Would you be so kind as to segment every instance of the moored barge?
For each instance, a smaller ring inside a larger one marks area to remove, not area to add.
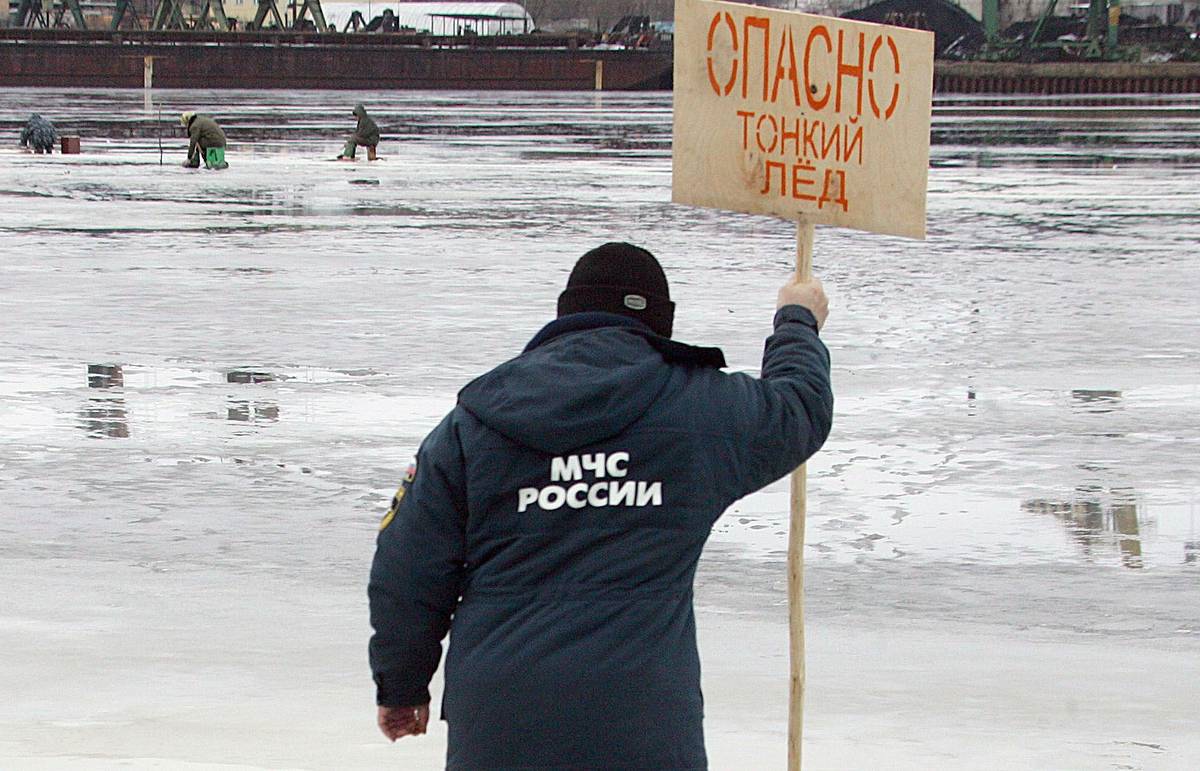
[[[473,36],[435,36],[423,34],[364,35],[302,31],[237,32],[186,30],[0,29],[0,87],[142,87],[149,81],[155,88],[598,90],[651,90],[671,88],[672,53],[670,48],[591,48],[584,37],[539,35]]]
[[[0,87],[143,87],[148,81],[156,88],[573,90],[663,90],[672,88],[672,51],[669,45],[646,48],[595,48],[585,36],[518,35],[453,37],[422,34],[367,35],[302,31],[239,32],[184,30],[95,30],[0,28]],[[1200,62],[1135,63],[1125,62],[1040,62],[936,61],[935,93],[992,94],[1200,94]]]

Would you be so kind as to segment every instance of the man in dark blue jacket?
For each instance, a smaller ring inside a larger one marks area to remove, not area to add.
[[[439,663],[442,638],[450,631],[442,715],[449,727],[448,769],[706,769],[699,664],[692,599],[694,570],[713,523],[731,503],[789,473],[819,449],[830,430],[833,406],[827,350],[817,336],[828,306],[819,282],[792,281],[781,289],[774,333],[767,339],[761,379],[720,371],[726,365],[719,349],[687,346],[671,339],[674,307],[662,269],[649,251],[615,242],[591,251],[578,261],[558,302],[558,319],[540,331],[521,354],[465,386],[454,409],[424,441],[383,522],[368,586],[374,635],[369,646],[382,731],[391,739],[426,732],[430,680]]]

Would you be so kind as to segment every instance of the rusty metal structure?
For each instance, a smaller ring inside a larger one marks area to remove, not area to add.
[[[54,3],[44,3],[40,0],[20,0],[11,18],[15,26],[35,28],[60,28],[73,27],[77,29],[87,29],[87,24],[79,0],[60,0]]]
[[[1200,62],[1142,64],[1115,62],[1056,62],[1034,63],[998,62],[956,62],[942,61],[935,64],[934,89],[936,93],[1082,95],[1093,94],[1200,94]]]
[[[113,87],[143,87],[146,83],[147,60],[152,62],[154,88],[407,89],[647,90],[671,88],[672,56],[671,48],[594,50],[586,47],[591,39],[574,36],[519,35],[491,37],[475,36],[383,35],[280,31],[229,32],[208,30],[0,29],[0,86]]]
[[[297,8],[294,20],[290,27],[303,30],[308,24],[308,20],[311,16],[311,23],[317,33],[328,33],[330,28],[325,19],[320,0],[304,0]],[[269,14],[276,29],[285,29],[289,26],[285,23],[275,0],[259,0],[255,17],[252,23],[255,30],[261,30],[270,27],[265,23]]]
[[[108,26],[112,31],[124,28],[159,30],[198,30],[233,31],[236,25],[226,13],[223,0],[203,0],[193,3],[182,0],[157,0],[148,19],[143,20],[138,14],[134,0],[117,0]],[[79,0],[20,0],[11,20],[13,26],[19,28],[68,29],[85,30],[89,28]],[[276,0],[258,0],[256,14],[250,25],[253,29],[310,29],[323,34],[330,31],[319,0],[293,0],[289,5],[292,15],[282,12]]]

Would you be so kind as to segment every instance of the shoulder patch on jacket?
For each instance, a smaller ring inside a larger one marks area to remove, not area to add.
[[[416,462],[410,463],[406,471],[401,484],[394,496],[391,502],[390,506],[383,519],[380,526],[380,530],[385,529],[393,520],[401,502],[407,491],[411,486],[416,474]]]

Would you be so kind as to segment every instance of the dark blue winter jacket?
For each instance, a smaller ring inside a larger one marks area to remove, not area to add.
[[[721,352],[668,341],[624,316],[594,313],[566,316],[543,329],[524,352],[463,388],[456,407],[424,441],[379,535],[369,588],[373,636],[369,650],[380,705],[426,704],[445,634],[450,631],[442,712],[449,725],[448,769],[705,769],[700,672],[692,600],[694,571],[711,527],[728,505],[790,472],[823,445],[832,417],[829,359],[809,310],[787,305],[775,317],[775,333],[767,340],[761,379],[722,372]]]

